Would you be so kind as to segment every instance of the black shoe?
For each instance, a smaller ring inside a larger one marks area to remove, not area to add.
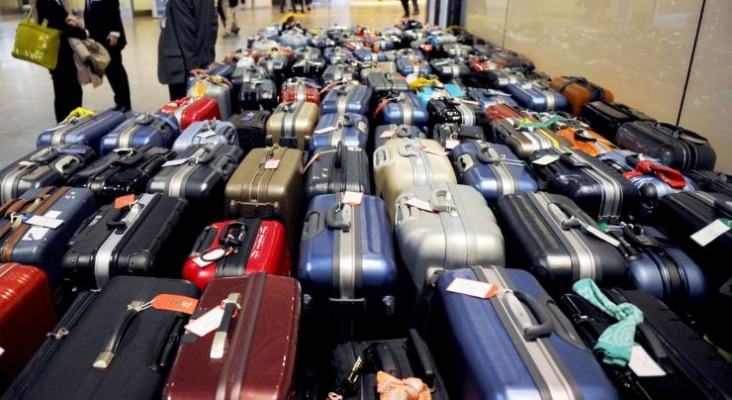
[[[417,10],[413,12],[412,15],[412,16],[416,16],[419,15],[419,11]]]
[[[233,28],[231,33],[234,35],[238,35],[238,34],[240,30],[240,28],[238,27],[234,27],[236,28]]]
[[[124,113],[131,111],[129,107],[124,106],[120,105],[116,105],[113,109],[112,107],[112,111],[116,111]]]

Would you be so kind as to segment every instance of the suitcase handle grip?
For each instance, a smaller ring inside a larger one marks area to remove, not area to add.
[[[210,358],[213,360],[218,360],[223,359],[227,349],[227,339],[228,333],[232,320],[235,316],[235,312],[240,309],[241,293],[229,293],[226,299],[221,303],[224,307],[224,313],[222,317],[221,322],[214,336],[210,353]]]
[[[574,138],[579,141],[588,142],[597,142],[597,139],[591,136],[585,134],[585,130],[581,129],[574,129]]]
[[[219,244],[225,248],[232,247],[239,247],[243,244],[241,238],[246,235],[246,225],[242,222],[236,221],[229,224],[223,228],[219,237]]]
[[[541,306],[538,300],[523,292],[519,291],[513,291],[513,296],[520,302],[527,306],[537,320],[538,324],[524,327],[523,332],[524,338],[528,341],[533,341],[539,338],[549,336],[553,331],[553,325],[552,320],[547,310]]]
[[[430,354],[429,350],[424,341],[415,329],[410,329],[409,331],[408,344],[410,344],[422,368],[422,376],[420,377],[427,386],[433,391],[435,383],[435,369]]]
[[[40,151],[29,158],[29,162],[39,163],[41,164],[46,163],[53,159],[58,155],[58,151],[52,147],[46,147]]]
[[[431,193],[431,195],[429,203],[433,210],[440,212],[446,212],[448,213],[456,209],[451,192],[452,191],[446,190],[436,190]],[[445,199],[440,202],[440,198]]]
[[[485,164],[494,163],[498,163],[501,159],[500,155],[494,148],[490,146],[486,143],[476,143],[479,151],[475,154],[478,160]]]
[[[344,212],[350,212],[350,206],[346,204],[339,203],[331,207],[328,211],[326,215],[326,225],[330,228],[334,230],[341,230],[347,233],[351,228],[351,224],[350,220],[347,220],[342,217]],[[335,215],[340,213],[340,217]]]
[[[114,151],[121,157],[113,162],[114,164],[121,165],[134,165],[138,163],[143,157],[143,153],[139,151],[132,149],[124,149],[123,151],[119,151],[118,152],[116,148]]]
[[[715,199],[714,203],[714,207],[718,210],[725,214],[728,217],[732,218],[732,201],[726,201],[718,199]]]
[[[114,357],[115,353],[125,334],[128,328],[136,316],[138,315],[145,303],[146,302],[135,300],[137,301],[132,301],[117,322],[110,336],[107,340],[102,350],[98,355],[93,364],[93,368],[98,369],[106,369],[109,365]]]
[[[473,158],[471,154],[462,154],[456,159],[455,167],[459,175],[463,175],[465,171],[473,168],[476,163]]]
[[[336,152],[334,158],[334,167],[338,169],[342,168],[343,158],[344,146],[343,141],[339,141],[336,147]]]

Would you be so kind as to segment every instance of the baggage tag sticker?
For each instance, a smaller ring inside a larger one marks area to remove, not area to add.
[[[158,310],[163,310],[186,313],[187,314],[192,315],[198,305],[198,301],[197,299],[185,296],[170,294],[159,294],[150,301],[151,307]]]
[[[698,243],[703,248],[720,236],[729,231],[732,227],[732,220],[721,218],[714,221],[698,231],[691,236],[691,239]]]
[[[362,204],[364,193],[360,192],[346,191],[343,194],[341,201],[352,206],[359,206]]]
[[[422,200],[415,197],[413,197],[406,201],[405,204],[427,212],[435,213],[437,211],[433,209],[433,208],[428,201]]]
[[[444,151],[425,146],[421,146],[420,149],[426,153],[429,154],[441,156],[445,156],[449,154],[448,153]]]
[[[121,209],[134,203],[135,201],[135,196],[134,194],[124,195],[126,196],[117,197],[114,201],[114,208],[117,209]]]
[[[660,367],[640,345],[634,344],[632,348],[631,355],[628,366],[638,377],[658,377],[666,375],[665,371]]]
[[[25,241],[29,241],[42,240],[47,233],[51,229],[42,227],[34,226],[29,229],[26,233],[21,240]]]
[[[396,132],[396,126],[392,126],[380,134],[379,138],[391,138]]]
[[[446,290],[450,292],[462,294],[483,299],[488,299],[498,294],[499,290],[498,286],[490,283],[460,278],[455,278],[448,286]]]
[[[204,96],[206,88],[206,82],[202,81],[197,81],[194,87],[194,89],[192,94],[193,96],[191,97],[199,97],[197,98],[204,97]]]
[[[185,330],[194,334],[200,337],[203,337],[217,329],[221,324],[224,314],[224,308],[220,305],[214,308],[213,308],[200,317],[192,321],[184,327]]]
[[[555,154],[547,154],[531,162],[534,164],[544,166],[548,165],[560,159],[560,156]]]
[[[460,141],[453,136],[451,136],[446,140],[445,147],[447,150],[451,150],[455,148],[456,146],[460,144]]]
[[[62,220],[46,216],[32,215],[28,215],[23,218],[23,222],[29,225],[45,228],[56,229],[63,224]]]
[[[278,158],[269,158],[271,159],[267,159],[264,166],[265,169],[277,169],[279,165],[280,161],[280,159]]]

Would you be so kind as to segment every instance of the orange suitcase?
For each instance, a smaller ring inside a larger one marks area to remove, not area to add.
[[[572,108],[572,111],[575,116],[580,116],[583,105],[589,102],[603,100],[611,102],[615,100],[611,91],[589,81],[585,77],[567,76],[561,76],[553,78],[550,84],[551,88],[559,92],[566,97]]]

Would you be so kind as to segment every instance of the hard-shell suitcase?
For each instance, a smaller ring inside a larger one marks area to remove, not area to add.
[[[324,59],[328,62],[329,65],[337,64],[342,63],[350,63],[354,58],[352,51],[343,47],[337,46],[339,47],[328,47],[324,49],[323,54]]]
[[[235,127],[231,122],[216,120],[208,120],[204,121],[197,121],[188,126],[173,143],[172,150],[181,155],[189,146],[200,144],[227,144],[239,147],[238,135]]]
[[[409,87],[404,77],[397,74],[379,71],[369,72],[366,78],[367,85],[372,88],[374,93],[379,93],[391,91],[400,91],[404,92],[409,91]]]
[[[426,288],[432,286],[444,271],[475,265],[505,265],[504,238],[493,213],[480,193],[472,187],[464,185],[437,183],[421,186],[416,186],[403,190],[397,198],[394,205],[396,212],[394,233],[401,257],[417,290],[421,292]],[[416,202],[424,204],[412,205]]]
[[[373,137],[374,149],[383,145],[388,140],[394,138],[427,139],[428,138],[424,131],[418,127],[411,125],[406,125],[391,124],[387,125],[380,125],[376,127]]]
[[[331,113],[333,114],[325,114],[321,116],[315,128],[309,147],[311,153],[318,149],[325,150],[336,147],[341,142],[348,147],[357,147],[365,149],[368,141],[368,135],[369,131],[368,120],[364,115],[351,113],[339,114]]]
[[[200,337],[192,333],[186,333],[182,338],[180,348],[172,367],[163,392],[163,398],[173,400],[213,398],[237,400],[286,400],[294,397],[293,388],[301,310],[301,291],[296,279],[259,273],[243,277],[215,278],[203,293],[193,316],[197,318],[223,306],[223,316],[217,330]]]
[[[347,191],[371,194],[370,166],[368,156],[363,148],[346,146],[341,142],[335,148],[328,150],[320,149],[314,153],[313,160],[308,169],[305,184],[305,196],[308,201],[317,195],[342,192]]]
[[[100,154],[105,155],[118,148],[129,148],[145,146],[153,146],[170,148],[175,140],[180,134],[179,124],[175,117],[170,114],[158,113],[143,113],[139,114],[135,114],[119,125],[107,134],[101,139]]]
[[[615,304],[631,303],[643,311],[643,322],[636,328],[634,353],[642,350],[648,357],[647,363],[637,366],[639,373],[635,372],[633,368],[601,364],[624,398],[636,400],[671,398],[715,398],[719,399],[732,397],[732,370],[729,364],[695,331],[663,303],[645,291],[610,289],[602,292]],[[609,316],[577,294],[565,294],[559,298],[559,303],[586,344],[594,347],[602,333],[618,320]]]
[[[438,142],[428,139],[416,139],[394,138],[375,150],[372,161],[373,165],[376,194],[384,199],[392,221],[395,216],[395,201],[402,191],[411,187],[436,183],[458,183],[449,159]]]
[[[60,262],[63,278],[70,283],[70,287],[84,289],[98,289],[104,287],[115,275],[132,275],[180,277],[180,266],[185,258],[175,255],[182,244],[177,241],[176,231],[183,228],[182,217],[187,205],[185,200],[158,194],[144,194],[136,196],[132,202],[119,208],[114,205],[105,205],[92,214],[80,226],[68,243],[68,249]]]
[[[148,181],[162,166],[165,162],[175,157],[176,153],[166,148],[161,147],[143,146],[138,148],[126,149],[117,149],[96,161],[73,176],[68,182],[69,186],[76,187],[84,187],[89,189],[94,193],[97,205],[108,204],[118,197],[130,194],[139,194],[145,191]]]
[[[293,75],[299,77],[304,77],[312,79],[319,81],[325,70],[326,64],[324,60],[317,58],[319,59],[301,59],[295,61],[292,67]]]
[[[307,150],[308,146],[307,142],[311,139],[320,114],[318,106],[313,103],[305,102],[288,102],[279,105],[267,121],[266,126],[266,135],[271,138],[273,143],[277,143],[282,146],[303,150]]]
[[[459,43],[447,43],[442,46],[442,51],[446,56],[448,58],[466,57],[474,52],[473,46],[471,45]]]
[[[274,81],[267,79],[255,80],[248,82],[244,82],[240,88],[238,102],[240,109],[245,110],[262,109],[268,111],[273,110],[278,105],[277,87]]]
[[[570,143],[563,139],[556,136],[551,130],[541,127],[534,127],[535,122],[525,118],[503,118],[491,121],[493,141],[509,146],[516,155],[521,159],[526,160],[535,152],[541,150],[563,147],[570,147]],[[495,109],[499,106],[491,106],[490,109]]]
[[[647,121],[627,122],[620,126],[615,137],[615,142],[622,148],[657,158],[663,163],[673,168],[683,171],[694,169],[707,170],[714,170],[717,155],[707,139],[691,131],[670,124]]]
[[[240,218],[209,224],[199,235],[183,267],[182,277],[194,283],[203,291],[212,280],[223,277],[250,275],[256,273],[265,273],[283,276],[292,276],[292,267],[285,229],[279,221],[263,220],[256,218]]]
[[[328,309],[334,315],[355,316],[371,311],[392,315],[395,309],[395,293],[397,278],[397,270],[392,240],[383,240],[390,237],[390,228],[384,202],[375,196],[365,195],[357,206],[344,202],[343,193],[316,196],[310,202],[305,216],[300,246],[299,279],[303,289],[305,310]]]
[[[349,64],[339,63],[335,64],[332,64],[327,67],[323,73],[321,77],[321,81],[324,85],[328,85],[333,82],[339,82],[343,81],[348,82],[357,79],[358,76],[355,67]]]
[[[90,146],[94,149],[98,149],[102,136],[108,133],[118,125],[126,120],[124,113],[118,111],[108,110],[98,114],[78,116],[71,116],[55,126],[42,132],[38,137],[36,141],[36,148],[46,147],[50,145],[71,144],[81,144]]]
[[[515,108],[519,107],[518,103],[511,97],[511,95],[502,91],[492,89],[475,88],[468,90],[467,95],[471,100],[477,101],[481,108],[486,109],[495,104],[506,104]]]
[[[60,260],[65,250],[66,242],[85,219],[95,210],[93,193],[89,190],[84,188],[55,187],[49,186],[44,188],[30,189],[18,198],[4,203],[0,209],[3,219],[0,223],[0,263],[14,262],[38,267],[46,272],[52,290],[56,290],[60,283]],[[32,216],[36,218],[19,219],[17,215]]]
[[[391,51],[374,51],[369,48],[357,48],[353,53],[356,59],[360,61],[376,61],[374,62],[394,61],[396,57],[395,52]]]
[[[583,77],[573,76],[560,76],[552,79],[550,84],[551,88],[565,96],[569,104],[574,115],[579,116],[584,105],[590,102],[602,100],[610,102],[614,101],[613,93],[609,90],[593,83]]]
[[[159,399],[171,364],[176,353],[180,337],[199,296],[199,289],[189,282],[171,279],[121,276],[114,279],[99,292],[82,292],[50,334],[36,355],[6,394],[5,399],[100,399]],[[166,305],[171,305],[173,310],[165,309]],[[175,310],[191,310],[186,312]]]
[[[0,393],[4,392],[8,385],[15,379],[43,342],[47,334],[55,326],[57,319],[51,292],[46,274],[36,267],[14,263],[0,264],[0,290],[3,294],[0,300],[0,348],[4,349],[0,362]]]
[[[495,89],[504,88],[510,84],[514,84],[520,82],[522,77],[517,74],[513,70],[506,68],[490,70],[483,73],[490,87]]]
[[[701,170],[691,170],[685,172],[685,175],[692,181],[694,186],[700,190],[723,194],[729,197],[732,197],[732,179],[730,176],[720,172],[707,171]]]
[[[460,144],[463,143],[481,141],[485,141],[486,139],[485,133],[482,127],[473,125],[461,125],[454,123],[443,123],[435,125],[432,131],[432,138],[440,143],[440,144],[445,150],[450,151]]]
[[[477,141],[462,143],[452,149],[452,157],[459,182],[466,185],[471,186],[480,192],[491,207],[495,207],[498,200],[502,195],[521,192],[535,192],[539,190],[538,185],[525,162],[519,160],[507,146]]]
[[[655,121],[653,118],[638,110],[630,107],[624,104],[600,100],[586,103],[582,109],[581,115],[592,127],[597,132],[609,139],[615,142],[615,135],[619,127],[624,123],[641,120]]]
[[[491,105],[485,108],[486,113],[491,121],[494,121],[500,119],[509,118],[521,120],[522,119],[528,119],[529,121],[524,122],[529,122],[533,121],[533,118],[528,118],[518,106],[512,106],[505,102],[498,102],[497,104]],[[515,121],[508,121],[512,123]]]
[[[525,271],[491,266],[484,266],[447,272],[438,280],[430,336],[436,359],[440,363],[449,390],[465,400],[522,398],[531,399],[594,399],[614,400],[619,398],[617,391],[607,377],[590,349],[585,346],[575,329],[535,278]],[[471,281],[473,285],[494,285],[500,288],[499,293],[487,299],[449,291],[447,287],[463,281],[457,279]]]
[[[403,57],[397,56],[395,61],[397,70],[401,75],[405,76],[413,74],[418,75],[428,75],[431,73],[430,64],[423,60],[417,58],[411,57]]]
[[[568,125],[560,126],[554,131],[555,135],[566,140],[571,143],[572,149],[581,151],[591,156],[597,157],[599,155],[617,150],[619,149],[606,138],[600,135],[585,124],[578,124],[574,126]]]
[[[420,101],[416,94],[412,92],[401,92],[396,91],[392,92],[383,92],[375,96],[377,105],[374,109],[373,118],[387,124],[398,124],[413,125],[422,127],[426,127],[428,123],[428,115],[427,111]]]
[[[303,48],[307,46],[307,39],[305,35],[299,32],[292,31],[288,31],[282,33],[278,39],[281,45],[289,47],[296,49]]]
[[[295,78],[290,78],[282,85],[280,93],[280,102],[310,102],[320,106],[320,85],[316,82],[308,78],[299,77]]]
[[[266,147],[266,135],[265,130],[266,122],[271,115],[271,112],[264,110],[245,110],[240,113],[233,115],[229,120],[234,126],[237,132],[239,144],[243,150],[245,156],[254,148]]]
[[[479,126],[485,130],[490,130],[490,119],[482,108],[472,102],[454,98],[442,97],[438,97],[430,100],[427,105],[427,111],[429,115],[430,125],[434,126],[445,123],[453,123],[465,126]]]
[[[302,47],[295,49],[294,54],[295,61],[306,60],[310,61],[321,60],[322,58],[322,52],[319,48],[315,47]]]
[[[4,203],[12,199],[19,197],[28,190],[48,186],[62,186],[76,173],[95,160],[96,156],[95,151],[86,145],[66,144],[65,145],[51,146],[35,150],[10,164],[0,171],[0,203]]]
[[[506,68],[519,68],[523,69],[532,70],[534,65],[532,61],[526,56],[506,49],[500,49],[496,51],[491,53],[490,57],[494,60],[502,65]]]
[[[442,81],[447,82],[464,75],[468,74],[470,71],[469,67],[463,63],[451,58],[440,58],[431,60],[429,63],[432,72],[439,76]]]
[[[226,120],[232,115],[232,84],[229,80],[215,76],[204,75],[196,78],[188,90],[187,95],[194,97],[203,97],[215,99],[219,107],[220,119]]]
[[[279,51],[275,51],[270,54],[261,56],[258,61],[258,66],[265,68],[267,72],[267,77],[272,80],[279,86],[290,74],[290,56]]]
[[[266,71],[264,68],[257,66],[255,59],[252,57],[242,57],[238,62],[236,68],[232,74],[231,80],[234,86],[233,89],[238,91],[243,83],[258,80],[266,79]],[[235,112],[238,107],[238,104],[233,104]]]
[[[362,84],[368,84],[368,75],[373,72],[389,73],[390,74],[400,76],[396,69],[396,64],[392,61],[379,62],[371,61],[363,62],[356,63],[359,70],[359,74],[360,80]]]
[[[308,38],[308,43],[309,45],[322,50],[328,47],[335,47],[336,45],[335,41],[327,36],[324,32],[320,31],[314,34],[309,33]]]
[[[180,99],[170,102],[160,108],[157,112],[175,116],[180,130],[186,129],[192,122],[204,120],[217,119],[222,119],[217,101],[213,98],[203,97],[198,98],[194,97],[185,97]]]
[[[494,60],[490,59],[490,57],[483,55],[473,55],[468,58],[468,65],[471,71],[476,72],[484,72],[492,70],[496,70],[504,67]]]
[[[567,106],[567,99],[561,94],[547,86],[542,84],[529,82],[518,82],[513,84],[509,84],[505,86],[505,90],[509,92],[520,105],[534,111],[547,111],[564,110]]]
[[[446,97],[451,98],[460,98],[461,101],[470,101],[465,98],[466,94],[461,86],[454,84],[441,84],[441,86],[434,86],[436,87],[426,86],[422,87],[418,90],[417,94],[423,106],[427,107],[429,101],[434,98]]]
[[[575,282],[584,278],[592,278],[599,284],[605,285],[624,284],[627,278],[628,267],[625,259],[615,247],[606,241],[609,237],[599,231],[597,223],[566,196],[540,192],[522,192],[499,197],[496,210],[496,216],[506,239],[507,266],[529,270],[546,284],[557,290],[567,290]]]
[[[351,113],[367,115],[370,109],[370,103],[373,90],[366,85],[356,84],[343,84],[333,88],[324,96],[320,109],[321,114],[336,113],[340,114]]]

